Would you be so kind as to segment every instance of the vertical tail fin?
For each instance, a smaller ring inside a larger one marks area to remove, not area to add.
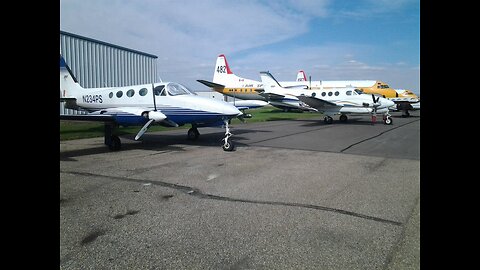
[[[213,81],[215,83],[224,85],[228,82],[232,80],[233,76],[234,78],[235,76],[230,69],[230,68],[226,59],[225,55],[221,54],[217,58],[216,64],[214,72]]]
[[[296,81],[306,81],[306,75],[304,71],[303,70],[299,70],[301,71],[298,71]]]
[[[261,71],[260,74],[261,79],[265,92],[274,92],[271,90],[277,89],[281,89],[282,87],[276,79],[267,71]]]
[[[80,85],[62,56],[61,54],[60,56],[60,97],[63,98],[70,98],[75,97],[77,93],[83,89]]]

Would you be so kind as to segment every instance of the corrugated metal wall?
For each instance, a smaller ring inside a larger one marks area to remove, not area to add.
[[[130,49],[66,32],[60,30],[60,52],[69,66],[82,87],[86,88],[99,87],[114,87],[138,84],[150,83],[158,81],[157,70],[157,56]],[[60,102],[60,114],[78,114],[83,112],[64,108],[63,102]]]

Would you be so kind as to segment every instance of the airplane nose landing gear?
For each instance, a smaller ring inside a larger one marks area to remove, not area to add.
[[[385,125],[391,125],[393,122],[390,114],[388,112],[384,115],[383,120]]]
[[[225,130],[225,138],[222,139],[223,143],[222,147],[224,151],[233,151],[235,146],[231,140],[228,139],[233,135],[230,131],[228,123],[228,120],[224,120],[226,132]]]

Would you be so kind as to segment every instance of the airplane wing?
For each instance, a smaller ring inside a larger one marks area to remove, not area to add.
[[[268,102],[257,100],[236,100],[234,101],[233,101],[228,102],[238,108],[240,110],[252,109],[262,107],[268,105]]]
[[[324,109],[330,107],[341,107],[341,105],[338,105],[332,102],[328,101],[318,98],[314,97],[310,97],[302,95],[301,96],[297,96],[297,98],[305,103],[311,107],[317,109]]]
[[[115,116],[111,115],[89,115],[91,114],[83,115],[82,114],[76,115],[70,115],[60,114],[60,120],[65,120],[82,121],[111,122],[115,122]]]
[[[126,114],[130,114],[138,116],[141,116],[142,112],[149,111],[152,109],[150,108],[142,108],[119,107],[115,108],[108,108],[95,111],[91,112],[87,114],[77,115],[70,115],[60,114],[60,120],[68,120],[89,121],[112,122],[116,122],[116,116]]]
[[[160,110],[154,111],[150,108],[130,107],[118,107],[114,108],[108,108],[95,111],[89,113],[84,115],[68,115],[60,114],[60,120],[88,121],[103,122],[114,122],[118,123],[122,125],[127,124],[139,124],[140,122],[152,119],[170,126],[178,127],[178,124],[168,119]],[[145,111],[149,113],[148,118],[147,118],[142,115]]]
[[[215,83],[203,80],[196,80],[199,82],[209,87],[214,88],[225,88],[225,86],[220,84]]]

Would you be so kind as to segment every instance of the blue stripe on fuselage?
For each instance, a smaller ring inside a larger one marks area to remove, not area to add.
[[[218,113],[199,112],[189,111],[188,114],[176,112],[168,112],[162,111],[167,117],[167,119],[173,121],[179,125],[183,125],[187,123],[215,123],[221,121],[226,116]],[[144,117],[138,115],[122,113],[117,113],[119,114],[114,114],[115,120],[119,125],[126,126],[144,125],[148,120]]]

